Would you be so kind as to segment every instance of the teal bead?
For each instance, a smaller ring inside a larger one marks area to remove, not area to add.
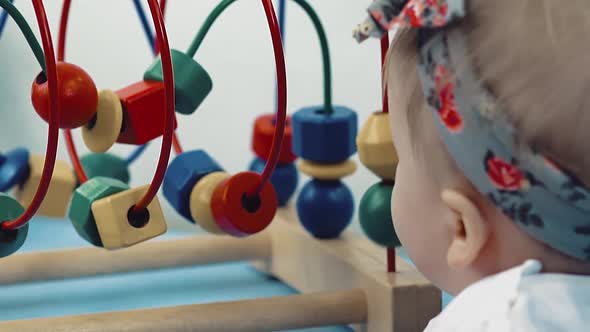
[[[0,230],[0,257],[5,257],[10,255],[15,252],[20,248],[21,248],[25,241],[28,233],[29,224],[28,223],[23,226],[15,230]],[[0,193],[0,220],[7,221],[18,218],[24,211],[24,209],[20,203],[10,196],[4,193]]]
[[[374,242],[384,247],[391,248],[397,247],[401,245],[394,228],[391,213],[391,203],[393,184],[381,182],[371,186],[363,196],[360,203],[359,212],[359,217],[361,226],[365,234]]]
[[[128,185],[116,179],[101,177],[96,177],[89,180],[76,189],[72,199],[68,215],[77,233],[87,241],[96,246],[102,247],[103,246],[91,208],[94,202],[103,198],[129,189]]]
[[[85,155],[81,158],[81,162],[86,172],[89,179],[97,177],[103,177],[116,179],[128,184],[130,180],[130,174],[126,160],[112,154],[106,153],[92,153]]]
[[[177,113],[186,114],[193,114],[202,102],[212,90],[212,81],[210,76],[202,66],[191,57],[177,50],[172,49],[171,52],[175,85],[175,105]],[[144,80],[149,81],[163,81],[162,64],[161,57],[158,57],[154,63],[147,70],[144,75]]]

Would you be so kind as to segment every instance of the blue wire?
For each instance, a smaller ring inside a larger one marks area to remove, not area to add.
[[[0,35],[1,35],[5,27],[7,20],[8,16],[8,12],[4,10],[3,10],[0,16]],[[13,3],[13,0],[9,0],[10,3]]]
[[[154,35],[149,24],[148,20],[140,0],[133,0],[134,6],[135,8],[141,23],[147,40],[153,52],[155,53],[155,50]]]
[[[142,145],[137,147],[127,158],[126,161],[127,164],[130,164],[137,160],[145,150],[148,146],[149,143],[146,143]]]

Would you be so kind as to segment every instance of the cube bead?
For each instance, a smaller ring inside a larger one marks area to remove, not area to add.
[[[332,114],[327,112],[319,107],[308,107],[295,112],[292,117],[293,143],[293,151],[298,157],[319,163],[336,163],[346,160],[356,152],[357,120],[357,114],[350,109],[342,106],[334,106]]]
[[[52,178],[46,195],[38,211],[39,214],[48,217],[61,218],[65,217],[73,193],[77,184],[76,178],[72,170],[67,162],[58,159],[55,164]],[[41,179],[45,160],[43,156],[33,155],[29,158],[30,174],[26,181],[17,188],[15,195],[18,201],[24,206],[28,206],[31,202],[38,188]]]
[[[222,167],[204,150],[195,150],[182,153],[173,160],[168,167],[163,184],[163,193],[165,197],[178,213],[193,223],[195,222],[192,218],[190,210],[190,194],[193,188],[198,181],[205,176],[213,172],[223,171]]]
[[[147,192],[149,185],[127,190],[101,199],[94,202],[91,207],[96,223],[99,234],[104,248],[112,250],[131,246],[138,243],[154,238],[166,232],[167,228],[165,220],[158,198],[156,196],[149,205],[140,213],[133,213],[132,210],[135,205],[143,196]]]
[[[367,121],[361,129],[357,138],[357,145],[359,158],[362,164],[379,177],[386,180],[394,180],[398,159],[397,153],[393,142],[388,114],[380,112],[371,114]]]
[[[182,114],[193,114],[212,89],[212,81],[209,75],[203,67],[191,57],[177,50],[172,49],[171,53],[173,68],[175,88],[175,105],[176,111]],[[144,74],[144,80],[163,82],[162,62],[160,56],[156,60]]]
[[[147,142],[162,135],[164,131],[164,115],[167,111],[166,104],[165,88],[163,82],[145,81],[140,81],[116,92],[123,106],[123,123],[121,132],[116,142],[128,144],[141,145]],[[174,118],[174,129],[176,129],[177,124]]]
[[[92,203],[103,198],[129,189],[128,185],[118,180],[104,177],[93,177],[76,189],[73,196],[68,215],[77,233],[88,242],[96,246],[102,247],[103,244],[97,228],[95,219],[92,212]]]
[[[25,241],[28,233],[29,224],[28,223],[23,226],[15,230],[0,230],[0,257],[5,257],[10,255],[15,252],[20,248],[21,248]],[[24,211],[23,206],[15,200],[15,199],[4,193],[0,193],[0,226],[3,222],[17,219]]]

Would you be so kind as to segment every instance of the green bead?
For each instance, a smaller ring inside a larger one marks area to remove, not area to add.
[[[28,223],[23,226],[15,230],[3,231],[5,230],[0,230],[0,257],[6,257],[17,251],[24,243],[28,233],[29,224]],[[4,193],[0,193],[0,220],[5,221],[12,220],[20,216],[24,211],[24,209],[20,203],[10,196]]]
[[[96,246],[102,247],[102,243],[91,208],[94,202],[103,198],[129,189],[128,185],[116,179],[101,177],[96,177],[89,180],[76,189],[72,199],[68,215],[75,229],[79,235],[87,241]]]
[[[91,153],[81,157],[81,162],[86,172],[89,179],[97,177],[103,177],[116,179],[128,184],[130,180],[130,175],[127,162],[123,159],[117,156],[107,153]]]
[[[191,57],[177,50],[172,49],[171,53],[175,85],[175,107],[177,112],[188,115],[193,114],[212,89],[212,82],[211,78],[204,68]],[[149,81],[163,81],[162,62],[159,56],[144,74],[144,80]]]
[[[371,186],[363,196],[360,203],[359,216],[361,226],[366,235],[374,242],[385,247],[392,248],[400,246],[401,244],[393,226],[391,211],[391,201],[393,184],[387,184],[382,182]]]

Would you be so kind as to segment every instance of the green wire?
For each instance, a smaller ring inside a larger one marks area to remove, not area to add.
[[[43,50],[26,20],[14,5],[7,0],[0,0],[0,6],[12,17],[23,34],[34,54],[43,71],[45,71],[45,63],[44,54]]]
[[[331,65],[330,54],[327,37],[326,33],[319,17],[310,4],[305,0],[292,0],[296,3],[305,11],[312,21],[318,35],[320,43],[323,61],[324,89],[324,112],[329,113],[333,113],[332,102],[332,88]],[[187,51],[187,55],[194,57],[196,53],[213,24],[225,9],[237,0],[224,0],[216,6],[206,19],[196,35]]]

